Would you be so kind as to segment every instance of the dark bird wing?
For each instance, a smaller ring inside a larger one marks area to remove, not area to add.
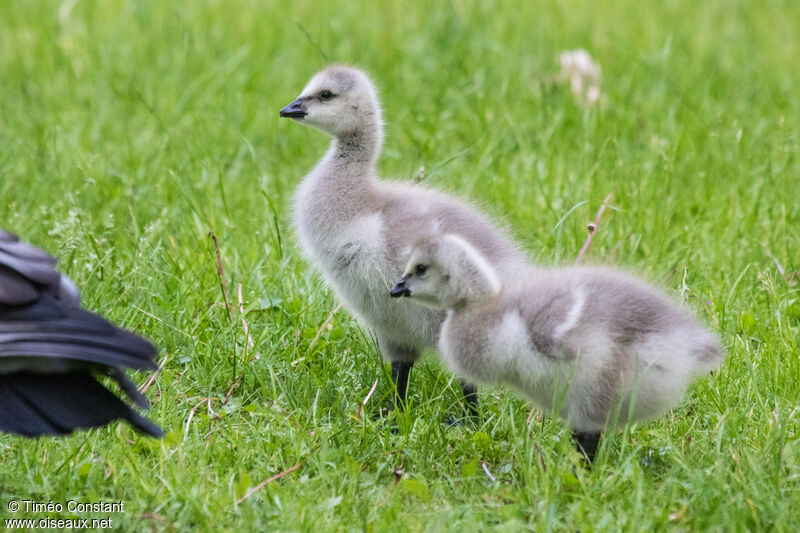
[[[87,373],[75,372],[60,374],[44,374],[22,372],[11,375],[0,375],[0,398],[4,404],[0,411],[0,426],[4,431],[30,436],[70,434],[74,429],[101,426],[117,419],[123,419],[142,432],[157,437],[164,435],[159,427],[138,414]]]
[[[0,430],[27,435],[58,434],[68,433],[73,429],[102,425],[119,418],[126,420],[138,429],[151,435],[161,436],[160,429],[139,415],[97,381],[94,377],[99,374],[111,376],[136,404],[147,407],[147,402],[125,375],[122,368],[153,369],[156,351],[151,343],[139,336],[116,327],[101,317],[79,307],[79,296],[72,282],[55,270],[56,259],[31,245],[22,242],[13,234],[0,229]]]

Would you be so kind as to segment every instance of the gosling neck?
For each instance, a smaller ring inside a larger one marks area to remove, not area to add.
[[[497,298],[500,292],[501,288],[488,284],[471,287],[468,294],[466,294],[453,305],[452,309],[457,312],[462,312],[483,307],[490,304]]]
[[[327,164],[340,168],[345,167],[351,175],[373,174],[380,152],[382,141],[382,133],[380,124],[372,124],[366,127],[337,135],[332,142],[325,159]]]

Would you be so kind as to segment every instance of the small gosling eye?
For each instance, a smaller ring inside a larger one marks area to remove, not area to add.
[[[415,273],[420,276],[422,276],[426,273],[427,269],[427,266],[422,264],[418,264],[415,268]]]
[[[326,101],[330,100],[331,99],[335,96],[330,90],[324,90],[320,92],[319,96],[321,100]]]

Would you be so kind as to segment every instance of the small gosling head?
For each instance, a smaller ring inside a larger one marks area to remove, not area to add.
[[[445,234],[419,240],[411,253],[403,275],[390,292],[391,297],[409,297],[421,304],[436,309],[453,309],[477,301],[481,301],[494,297],[499,293],[501,285],[494,270],[480,253],[470,244],[460,236],[452,234]]]
[[[334,136],[339,137],[358,132],[372,126],[380,124],[380,111],[376,93],[373,85],[364,73],[356,68],[333,64],[313,76],[296,100],[280,110],[280,116],[311,125]]]
[[[390,296],[395,298],[402,297],[412,297],[420,303],[436,309],[446,308],[447,293],[449,293],[449,284],[451,276],[448,265],[442,263],[437,252],[435,243],[428,241],[419,241],[412,251],[403,275],[390,292]]]

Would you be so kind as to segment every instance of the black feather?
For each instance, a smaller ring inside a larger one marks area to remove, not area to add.
[[[0,372],[2,372],[3,357],[26,357],[71,359],[82,362],[142,369],[155,369],[154,358],[157,352],[151,343],[139,336],[115,327],[97,315],[78,308],[62,308],[57,300],[48,295],[43,295],[36,303],[25,307],[5,308],[0,304]]]
[[[101,317],[79,307],[80,299],[74,284],[55,269],[56,259],[35,247],[22,242],[13,234],[0,229],[0,430],[31,436],[47,434],[56,435],[69,433],[75,429],[102,425],[117,419],[123,419],[144,433],[161,437],[161,430],[128,406],[98,382],[92,373],[112,376],[135,404],[147,407],[147,402],[124,373],[123,368],[154,369],[156,350],[146,339],[116,327]]]
[[[54,286],[60,278],[60,274],[55,269],[56,260],[51,256],[25,243],[0,243],[0,264],[16,271],[23,276],[33,282],[45,286]]]
[[[0,264],[0,305],[19,306],[34,303],[39,296],[40,291],[35,285],[21,275],[16,271],[4,265]]]
[[[24,372],[0,377],[0,430],[30,436],[67,434],[76,429],[101,426],[118,419],[126,420],[139,430],[147,434],[158,437],[164,435],[159,428],[140,416],[87,373],[37,374]]]

